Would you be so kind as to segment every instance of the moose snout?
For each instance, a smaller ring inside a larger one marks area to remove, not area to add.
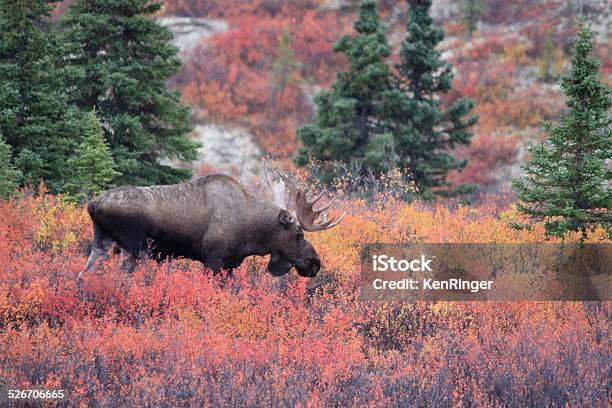
[[[314,257],[305,259],[296,263],[296,268],[300,276],[307,277],[315,277],[320,269],[321,265],[321,262],[318,256]]]

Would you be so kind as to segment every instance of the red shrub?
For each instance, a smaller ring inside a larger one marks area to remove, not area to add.
[[[85,262],[84,244],[90,237],[87,217],[81,209],[63,205],[53,196],[0,203],[0,387],[14,389],[64,389],[68,405],[148,406],[187,405],[221,406],[272,405],[358,405],[385,406],[401,399],[422,406],[480,405],[607,406],[610,363],[607,320],[610,310],[609,303],[408,303],[402,304],[365,302],[360,298],[356,248],[366,242],[400,242],[409,230],[429,241],[533,241],[543,232],[538,225],[533,231],[516,232],[497,216],[499,208],[459,209],[388,203],[384,210],[372,211],[361,202],[345,203],[353,210],[339,228],[310,237],[323,258],[324,269],[314,281],[292,275],[275,279],[263,271],[265,264],[261,258],[250,258],[228,278],[215,278],[198,263],[181,260],[163,263],[143,259],[132,275],[120,270],[118,258],[112,258],[79,281],[77,277]],[[58,215],[51,224],[44,217],[50,213]],[[44,223],[49,234],[37,235]],[[516,217],[506,209],[504,217]],[[380,230],[383,220],[389,228]],[[78,232],[77,241],[69,237]]]

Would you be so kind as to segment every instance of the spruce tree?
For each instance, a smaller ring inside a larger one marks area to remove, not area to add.
[[[74,197],[85,198],[104,190],[113,184],[111,182],[121,174],[114,170],[114,163],[111,152],[108,146],[105,142],[104,135],[95,111],[93,110],[86,115],[86,125],[81,143],[78,147],[74,156],[68,160],[68,165],[73,175],[73,180],[69,187],[69,191]]]
[[[300,82],[299,64],[297,63],[291,43],[291,34],[287,28],[283,28],[278,52],[276,57],[272,64],[271,70],[273,75],[272,82],[273,82],[272,99],[274,100],[279,92],[282,92],[287,85],[292,84],[296,84]]]
[[[464,0],[463,5],[464,17],[466,24],[468,33],[468,37],[471,38],[473,34],[476,29],[477,24],[483,12],[484,6],[481,0]]]
[[[66,157],[73,151],[80,129],[82,117],[76,108],[69,103],[64,88],[62,69],[56,62],[57,48],[56,34],[50,25],[48,18],[54,1],[35,0],[26,2],[18,1],[0,0],[0,131],[16,157],[14,161],[21,172],[23,182],[31,182],[36,186],[41,179],[46,182],[47,188],[55,192],[62,190],[68,177],[65,164]]]
[[[189,109],[180,103],[178,92],[170,92],[166,87],[166,79],[178,72],[180,65],[176,47],[171,44],[172,34],[168,29],[159,25],[152,16],[160,10],[161,2],[146,0],[74,0],[68,12],[60,21],[64,31],[64,40],[69,50],[66,62],[72,69],[71,99],[76,105],[85,110],[96,108],[117,168],[123,174],[116,179],[117,184],[142,184],[175,183],[191,177],[191,170],[174,168],[167,164],[167,160],[177,159],[188,162],[196,159],[197,145],[187,137],[192,128],[189,122]]]
[[[561,79],[561,86],[567,98],[568,112],[555,127],[547,122],[544,127],[549,136],[547,141],[530,149],[532,158],[524,168],[526,176],[516,181],[514,185],[520,201],[517,206],[519,210],[534,219],[544,221],[547,235],[561,237],[571,231],[579,231],[586,239],[588,230],[597,225],[602,225],[612,237],[612,191],[610,187],[612,173],[606,164],[612,160],[611,115],[611,93],[609,87],[602,83],[599,76],[600,62],[593,54],[594,45],[593,34],[589,26],[582,22],[575,45],[575,54],[571,63],[571,71]]]
[[[545,36],[544,45],[539,63],[539,78],[546,82],[554,80],[554,75],[553,70],[555,55],[555,47],[553,43],[553,29],[547,29]]]
[[[385,111],[387,115],[387,123],[395,135],[395,152],[400,156],[399,163],[413,174],[415,184],[424,197],[432,197],[434,193],[446,194],[464,192],[465,188],[450,190],[446,178],[450,170],[460,170],[467,164],[467,160],[456,160],[449,151],[458,145],[470,145],[472,135],[468,129],[477,122],[477,117],[469,115],[474,103],[471,100],[460,98],[447,107],[443,107],[440,97],[450,90],[453,77],[452,66],[441,58],[441,52],[435,49],[445,36],[442,28],[433,27],[433,19],[429,16],[432,0],[409,0],[409,18],[406,37],[401,44],[400,55],[400,62],[397,66],[398,78],[398,87],[386,97]]]
[[[365,168],[377,170],[385,163],[381,160],[392,141],[382,125],[382,113],[381,108],[384,95],[391,89],[391,76],[390,69],[386,61],[390,54],[390,47],[387,41],[384,30],[380,23],[375,0],[360,0],[358,18],[354,25],[357,36],[343,36],[334,46],[334,51],[345,54],[349,63],[349,71],[338,73],[337,78],[331,89],[319,93],[315,99],[316,111],[313,122],[298,129],[297,134],[303,143],[296,160],[297,164],[304,166],[312,159],[320,162],[326,181],[333,179],[333,163],[349,163],[356,162]]]
[[[0,135],[0,197],[5,199],[11,197],[16,191],[21,174],[14,166],[11,162],[11,147],[5,142],[1,132]]]

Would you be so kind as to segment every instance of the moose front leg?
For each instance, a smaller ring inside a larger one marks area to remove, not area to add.
[[[215,275],[219,273],[223,268],[224,270],[224,265],[222,257],[218,254],[210,253],[212,254],[207,254],[203,259],[203,263],[205,266],[213,271]]]
[[[136,266],[137,260],[136,256],[130,252],[122,248],[121,249],[121,267],[128,272],[131,273],[135,270]]]

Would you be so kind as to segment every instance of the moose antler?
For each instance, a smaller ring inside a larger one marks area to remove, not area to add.
[[[306,231],[312,232],[326,230],[334,227],[340,223],[346,214],[346,212],[339,217],[334,217],[330,218],[327,212],[333,205],[335,198],[321,208],[314,209],[314,205],[328,192],[323,191],[310,201],[308,198],[307,190],[299,185],[292,176],[281,171],[264,160],[264,174],[266,182],[272,191],[275,198],[275,201],[278,205],[277,197],[284,194],[286,186],[295,196],[296,216],[302,228]],[[272,171],[277,174],[282,183],[273,183],[269,175]],[[282,194],[278,192],[282,189]],[[321,218],[319,222],[316,221]]]
[[[287,185],[286,176],[275,167],[270,165],[267,160],[263,160],[263,166],[264,180],[269,190],[272,195],[272,199],[275,204],[282,208],[287,208],[286,189]],[[281,180],[276,179],[275,181],[273,178],[272,173],[276,173]]]
[[[320,231],[332,228],[339,224],[347,213],[345,211],[340,217],[333,217],[328,219],[328,214],[326,211],[331,208],[335,200],[335,197],[327,204],[317,209],[314,209],[314,205],[327,193],[323,191],[310,201],[307,197],[307,192],[303,189],[297,188],[295,201],[296,203],[296,214],[299,222],[303,229],[310,232]],[[322,219],[318,223],[317,221],[318,217]]]

